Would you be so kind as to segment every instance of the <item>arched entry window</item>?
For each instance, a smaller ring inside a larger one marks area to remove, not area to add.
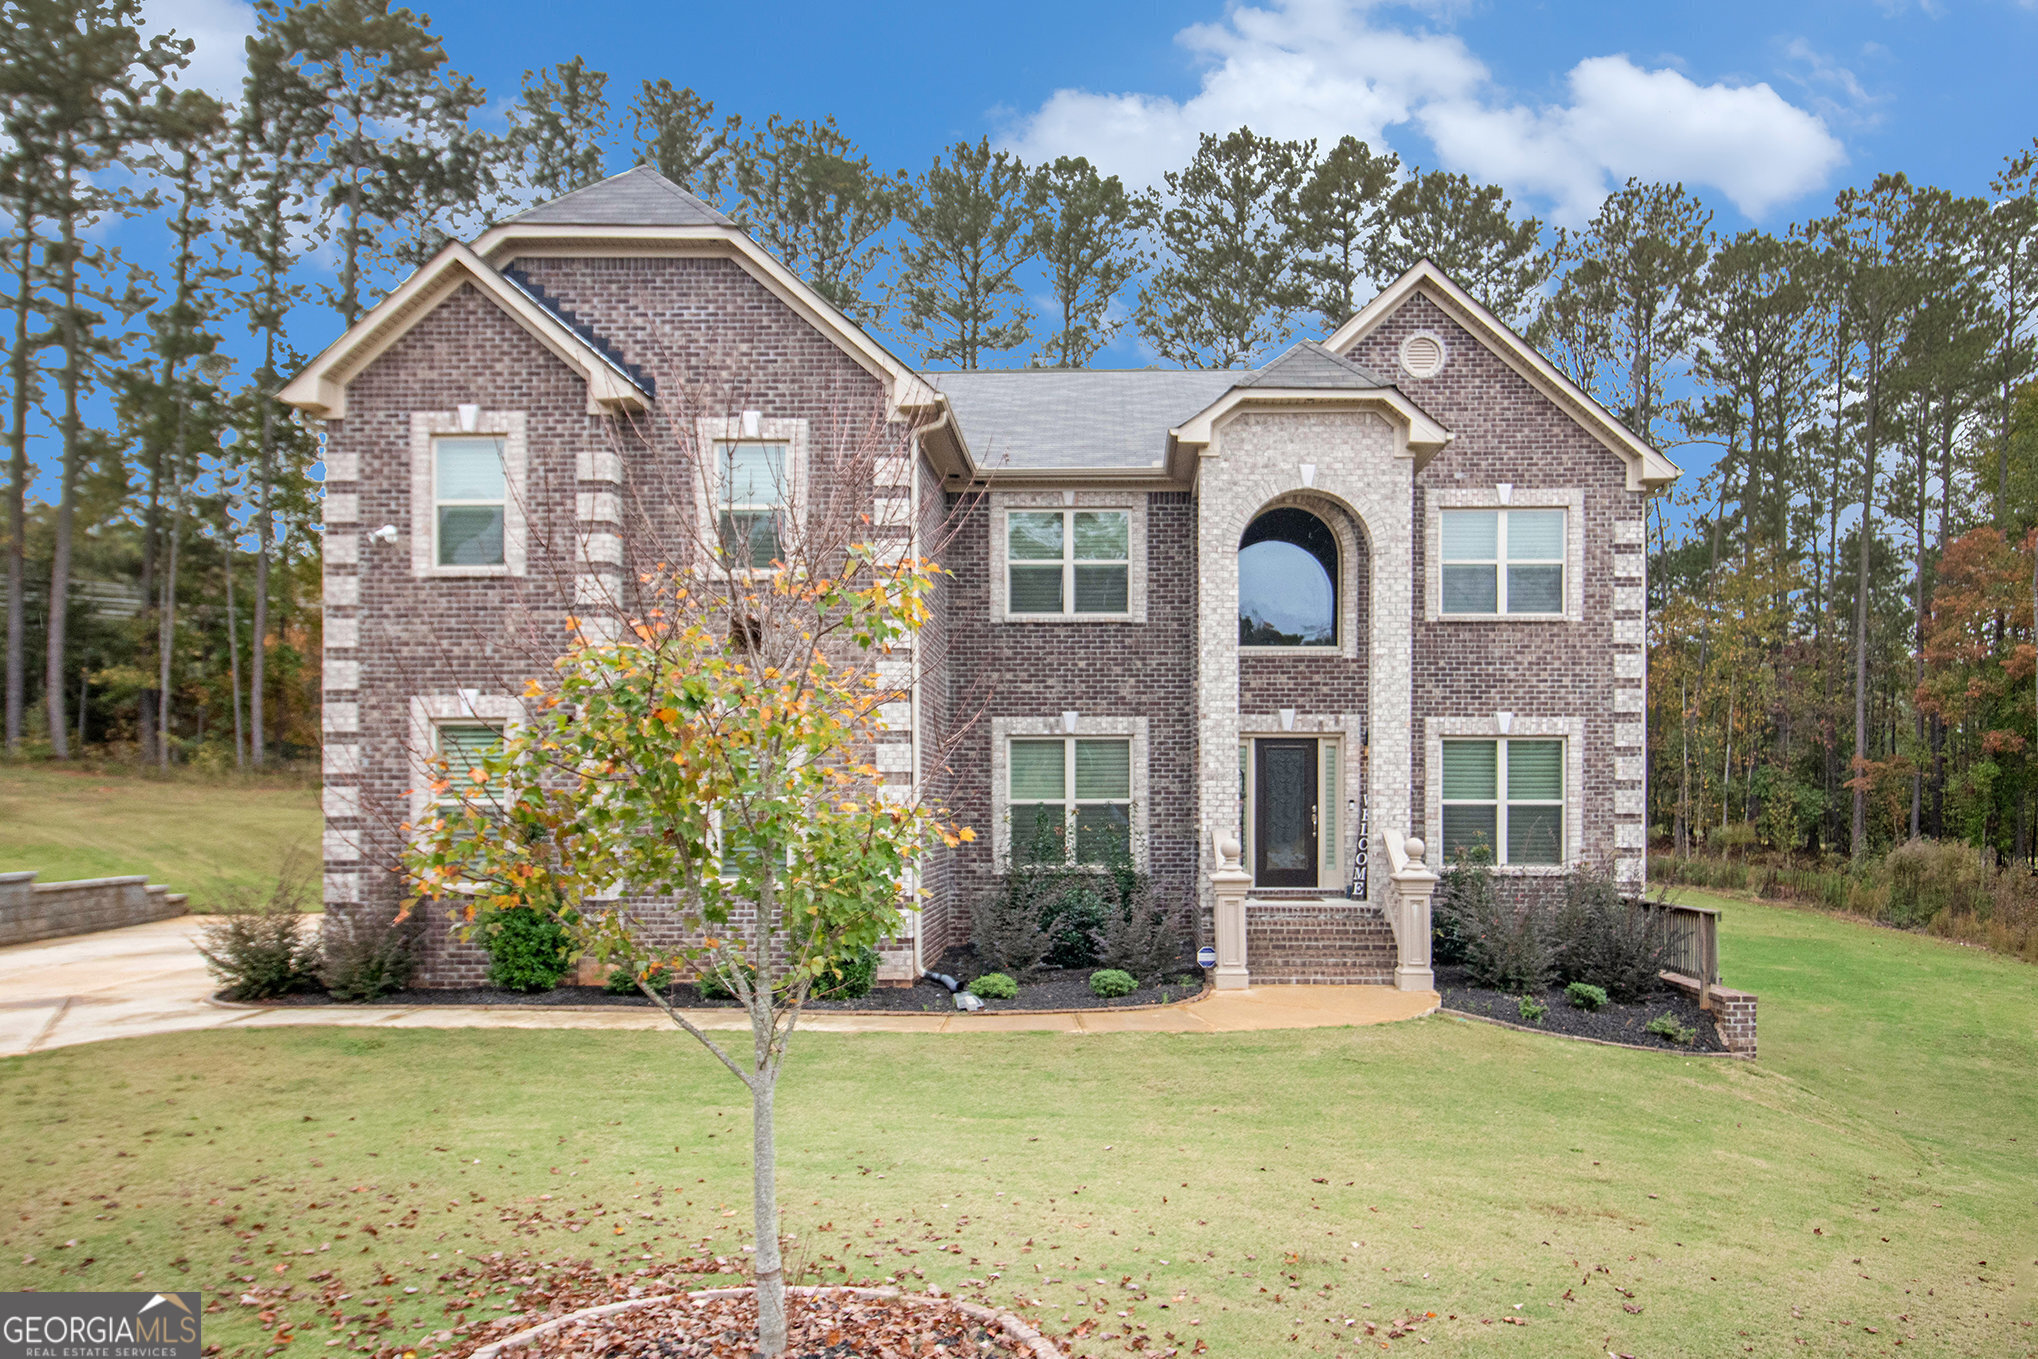
[[[1280,506],[1254,518],[1242,537],[1239,555],[1239,644],[1259,646],[1328,646],[1336,644],[1338,556],[1335,535],[1325,522],[1307,510]]]

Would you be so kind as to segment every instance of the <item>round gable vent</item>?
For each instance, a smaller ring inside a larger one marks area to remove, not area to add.
[[[1399,357],[1401,366],[1410,376],[1420,379],[1433,377],[1443,370],[1446,357],[1445,347],[1441,337],[1427,331],[1412,333],[1401,343]]]

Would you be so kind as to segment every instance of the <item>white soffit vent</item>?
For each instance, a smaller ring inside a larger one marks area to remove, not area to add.
[[[1401,367],[1412,377],[1422,379],[1433,377],[1442,371],[1446,360],[1446,349],[1441,337],[1430,331],[1418,331],[1407,336],[1400,346],[1399,359]]]

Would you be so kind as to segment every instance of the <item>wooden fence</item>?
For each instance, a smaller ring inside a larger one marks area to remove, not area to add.
[[[1668,970],[1690,977],[1700,983],[1701,994],[1720,983],[1718,948],[1719,909],[1645,899],[1633,899],[1637,906],[1647,911],[1658,920],[1671,946],[1671,964]]]

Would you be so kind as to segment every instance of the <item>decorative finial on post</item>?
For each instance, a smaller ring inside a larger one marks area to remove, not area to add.
[[[1424,841],[1420,838],[1411,836],[1404,841],[1405,851],[1409,860],[1413,863],[1419,864],[1423,861],[1426,847]]]

